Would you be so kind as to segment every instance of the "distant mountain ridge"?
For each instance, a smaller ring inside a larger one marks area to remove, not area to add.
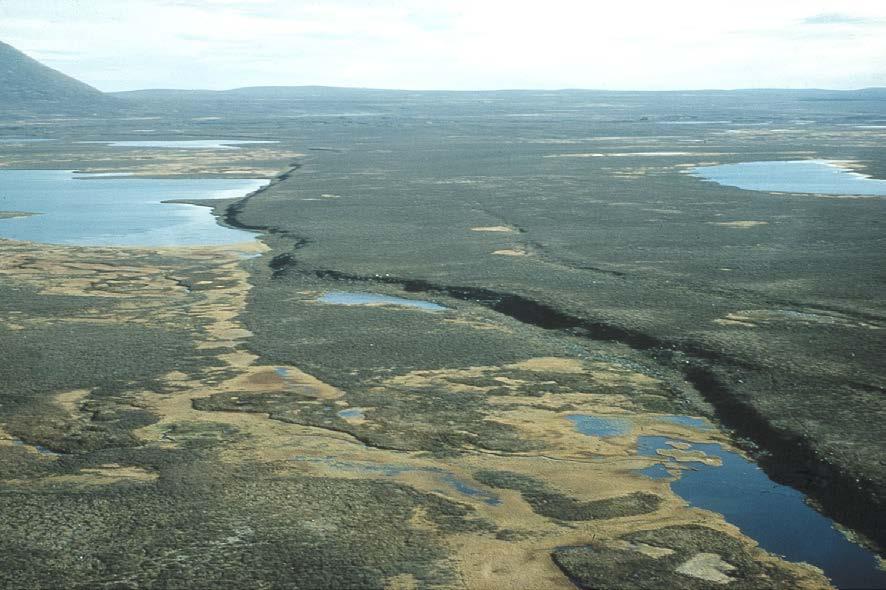
[[[788,97],[792,100],[832,102],[852,101],[878,102],[886,100],[886,88],[876,87],[854,90],[796,89],[771,89],[639,91],[564,88],[559,90],[528,89],[474,90],[408,90],[308,85],[302,86],[259,86],[217,90],[189,89],[148,89],[106,93],[41,63],[0,40],[0,112],[31,115],[60,114],[109,114],[117,109],[166,108],[178,108],[177,102],[188,110],[198,103],[228,104],[240,101],[267,109],[286,101],[355,101],[382,98],[411,99],[416,98],[426,101],[436,101],[444,97],[472,100],[476,97],[528,98],[558,96],[606,96],[625,100],[654,94],[673,99],[683,96],[702,97],[743,96],[759,99],[772,96]]]
[[[30,57],[8,44],[0,42],[0,111],[8,111],[32,113],[82,113],[105,109],[117,103],[117,100],[88,85],[47,66]]]
[[[220,99],[243,98],[289,98],[305,96],[318,97],[327,95],[394,94],[433,95],[460,95],[531,94],[535,93],[560,94],[632,95],[671,94],[706,95],[742,94],[751,95],[780,94],[812,97],[817,96],[838,99],[850,99],[854,97],[870,100],[886,99],[886,87],[874,87],[844,90],[820,89],[785,89],[773,88],[678,90],[611,90],[568,88],[554,90],[538,89],[456,90],[419,90],[304,85],[300,86],[254,86],[219,90],[199,89],[144,89],[114,92],[109,95],[132,99],[162,99],[213,98]]]

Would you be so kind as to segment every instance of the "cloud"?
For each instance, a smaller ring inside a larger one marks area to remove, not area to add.
[[[884,19],[849,15],[835,12],[817,14],[803,19],[802,23],[808,25],[851,25],[855,26],[876,25],[881,25],[885,23]]]
[[[50,65],[106,91],[154,87],[201,87],[219,89],[256,85],[332,85],[424,89],[561,88],[642,89],[682,89],[756,87],[852,87],[886,84],[886,35],[873,24],[886,22],[886,3],[882,0],[803,0],[799,2],[774,2],[770,0],[683,0],[676,11],[672,3],[625,0],[604,3],[581,0],[545,0],[543,5],[505,0],[383,0],[45,0],[0,0],[0,38]]]

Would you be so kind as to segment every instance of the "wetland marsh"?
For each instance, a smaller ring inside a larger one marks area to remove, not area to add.
[[[0,274],[0,463],[2,584],[9,587],[92,586],[339,588],[620,588],[628,578],[637,588],[810,588],[876,586],[884,579],[875,557],[882,547],[883,329],[881,199],[826,199],[793,188],[779,195],[704,181],[695,174],[751,162],[850,160],[874,182],[886,174],[881,130],[843,126],[883,118],[880,101],[808,101],[805,94],[764,95],[518,92],[474,94],[306,92],[272,102],[180,96],[171,115],[168,98],[128,98],[130,113],[106,123],[29,119],[32,134],[56,134],[56,141],[0,144],[0,182],[17,174],[29,190],[2,204]],[[128,213],[105,220],[124,237],[168,222],[179,208],[204,215],[191,241],[96,241],[103,204]],[[65,218],[41,235],[8,235],[3,228],[52,215],[39,199],[56,199]],[[4,119],[0,136],[23,136],[19,119]],[[113,177],[73,178],[71,169]],[[790,514],[792,526],[772,524]]]

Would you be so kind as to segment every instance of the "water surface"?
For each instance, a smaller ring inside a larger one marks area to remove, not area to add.
[[[38,454],[49,456],[60,456],[63,454],[51,450],[41,445],[30,445],[35,449]],[[11,438],[13,446],[27,446],[21,439],[15,438]]]
[[[267,180],[241,179],[149,179],[126,177],[109,177],[93,178],[70,171],[48,170],[0,170],[0,210],[30,211],[36,215],[0,220],[0,237],[55,244],[90,246],[146,246],[150,247],[230,244],[253,240],[256,234],[219,225],[209,208],[193,205],[161,202],[172,199],[213,199],[241,197],[267,184]]]
[[[692,170],[693,175],[722,185],[757,191],[801,193],[856,196],[886,196],[886,180],[874,179],[839,166],[836,162],[824,160],[801,160],[799,161],[766,161],[696,167]]]
[[[279,143],[275,141],[241,140],[128,140],[126,141],[86,141],[77,143],[103,144],[113,147],[132,147],[155,148],[180,149],[241,149],[237,146],[253,144],[264,144]]]
[[[578,431],[588,436],[607,437],[622,436],[630,433],[633,428],[629,419],[618,417],[607,417],[584,414],[574,414],[566,416],[575,426]]]
[[[886,573],[878,568],[875,556],[864,548],[849,541],[834,527],[834,523],[808,505],[803,494],[792,488],[775,483],[755,464],[736,453],[725,450],[717,443],[703,444],[695,443],[689,448],[721,459],[722,466],[711,466],[698,462],[679,462],[686,467],[670,484],[672,490],[691,505],[720,513],[729,522],[739,527],[743,533],[756,540],[763,549],[795,562],[806,562],[821,568],[839,588],[886,588]],[[676,466],[677,462],[658,455],[657,449],[674,450],[668,443],[674,439],[660,436],[642,436],[637,440],[640,455],[660,458],[663,462],[645,470],[643,474],[656,480],[671,477],[664,465]]]
[[[494,494],[473,486],[465,482],[452,474],[446,474],[440,479],[445,483],[460,493],[464,495],[482,499],[485,504],[494,506],[501,504],[501,500]]]
[[[384,295],[360,292],[345,292],[334,291],[325,294],[317,300],[323,303],[339,305],[387,305],[411,307],[431,311],[442,311],[448,308],[425,300],[409,299]]]
[[[654,480],[669,479],[673,477],[670,471],[662,464],[656,464],[635,471],[639,474]]]
[[[347,408],[337,412],[337,416],[338,416],[344,419],[361,419],[366,418],[363,409],[359,408]]]
[[[713,425],[704,418],[696,417],[685,415],[665,415],[657,417],[657,420],[674,424],[693,429],[704,431],[713,429]]]
[[[6,137],[8,138],[0,138],[0,144],[15,144],[34,143],[41,142],[54,141],[54,139],[46,138],[19,138],[11,137],[13,138]]]

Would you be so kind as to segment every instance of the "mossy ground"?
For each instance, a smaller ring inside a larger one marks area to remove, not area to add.
[[[481,307],[461,304],[439,314],[396,308],[368,308],[384,323],[403,315],[424,328],[416,334],[459,341],[464,357],[429,357],[427,351],[406,349],[381,366],[375,351],[345,373],[331,362],[322,381],[283,359],[315,359],[327,345],[325,336],[313,350],[311,334],[319,334],[341,308],[319,304],[304,295],[280,299],[304,325],[271,363],[249,350],[257,340],[241,321],[251,288],[247,266],[242,247],[160,251],[66,248],[7,242],[3,336],[16,356],[4,369],[2,460],[4,584],[11,587],[92,586],[380,588],[394,583],[417,587],[497,587],[518,575],[526,587],[568,587],[570,583],[547,556],[557,547],[621,535],[645,527],[700,519],[661,485],[632,474],[650,460],[636,456],[634,436],[604,441],[579,434],[565,417],[572,412],[629,414],[637,420],[637,431],[691,437],[700,435],[657,420],[645,401],[652,396],[674,411],[682,401],[679,379],[666,371],[642,371],[644,360],[621,346],[590,350],[580,341],[559,342],[516,322],[498,322]],[[816,580],[814,574],[784,565],[791,579]],[[476,359],[490,364],[467,365],[471,350],[497,350]],[[703,517],[713,528],[736,534],[718,518]],[[479,561],[493,558],[509,567],[487,570]],[[380,327],[364,336],[370,344],[386,332]]]
[[[6,358],[0,382],[0,529],[2,585],[13,587],[513,587],[540,588],[710,585],[720,572],[737,586],[824,586],[817,572],[767,556],[717,515],[688,508],[662,483],[635,474],[656,460],[636,455],[636,436],[651,434],[730,444],[720,430],[700,432],[656,420],[659,414],[715,415],[680,367],[702,353],[724,385],[783,432],[799,434],[824,460],[882,491],[880,401],[883,309],[874,296],[881,284],[880,202],[751,193],[702,183],[682,171],[705,162],[822,157],[862,160],[881,173],[885,159],[874,132],[834,127],[875,107],[788,100],[767,107],[751,97],[759,119],[779,123],[731,134],[716,126],[671,126],[654,122],[689,106],[627,95],[610,110],[533,118],[502,117],[484,104],[397,95],[389,101],[356,97],[240,105],[185,102],[151,116],[156,138],[230,136],[279,140],[281,144],[221,153],[164,153],[75,144],[79,140],[140,139],[145,121],[0,120],[0,132],[55,135],[57,142],[1,147],[5,167],[56,167],[162,175],[266,177],[299,161],[303,167],[239,208],[237,222],[264,228],[268,250],[208,249],[153,251],[70,248],[3,242],[0,264],[0,345]],[[441,286],[511,293],[569,315],[671,343],[658,351],[616,339],[592,339],[579,330],[546,330],[497,312],[489,301],[403,289],[418,280]],[[315,302],[327,290],[354,290],[433,300],[450,308],[437,314],[395,307],[335,306]],[[622,416],[634,423],[630,434],[605,439],[580,435],[566,416],[574,412]],[[388,116],[369,118],[281,117],[331,109],[384,109]],[[699,116],[737,108],[728,98],[683,98]],[[559,102],[517,94],[506,98],[507,109],[557,110]],[[789,122],[813,112],[830,122],[800,127]],[[554,157],[571,153],[610,153],[603,157]],[[721,225],[741,220],[767,221],[766,225]],[[658,150],[686,155],[648,156]]]

